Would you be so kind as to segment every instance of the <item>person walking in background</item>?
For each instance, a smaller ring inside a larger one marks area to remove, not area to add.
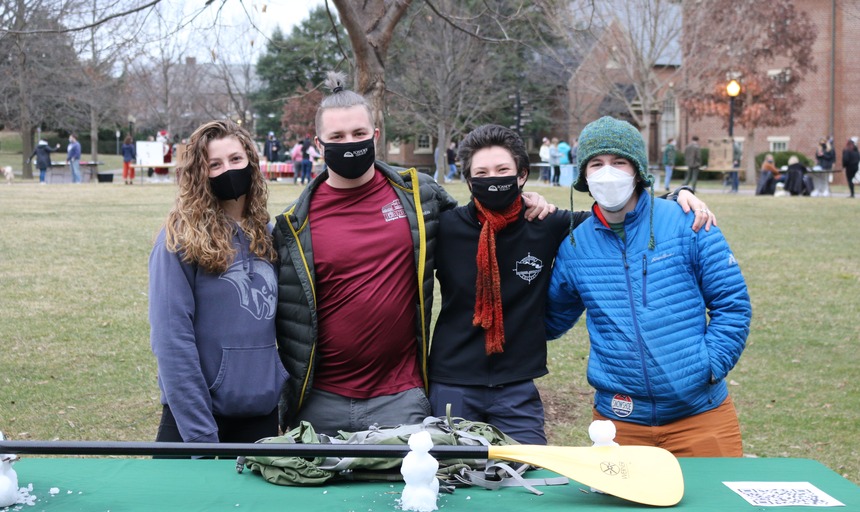
[[[666,146],[664,147],[662,161],[665,172],[665,189],[668,193],[669,189],[675,163],[676,155],[675,138],[670,138],[667,142]]]
[[[551,170],[550,163],[550,141],[547,137],[543,137],[542,144],[539,149],[539,157],[542,164],[540,168],[541,170],[540,176],[543,183],[549,183]]]
[[[691,142],[685,149],[685,163],[687,167],[687,174],[683,183],[682,186],[690,186],[695,191],[702,162],[701,159],[701,149],[699,146],[699,137],[694,135],[692,138]]]
[[[816,165],[810,174],[813,181],[813,187],[812,196],[821,196],[828,197],[830,194],[829,186],[830,172],[832,171],[836,156],[831,141],[823,137],[821,137],[817,146],[815,154],[816,161]]]
[[[69,143],[67,147],[67,162],[71,169],[72,181],[74,183],[81,183],[82,179],[80,170],[81,150],[81,146],[74,134],[69,134]]]
[[[313,159],[318,158],[319,154],[311,141],[309,133],[301,142],[301,184],[304,185],[310,183],[313,166]],[[299,174],[294,174],[294,184],[297,184],[299,178]]]
[[[815,155],[817,165],[823,170],[827,171],[831,170],[835,161],[835,152],[831,143],[823,137],[819,141]]]
[[[449,145],[447,149],[446,154],[448,169],[448,174],[445,181],[450,183],[455,177],[457,172],[456,161],[457,157],[456,152],[456,143],[452,141]]]
[[[136,148],[133,140],[130,134],[125,137],[125,139],[121,148],[123,159],[123,175],[124,183],[128,185],[133,184],[135,176],[135,169],[132,165],[136,160]]]
[[[52,150],[46,140],[40,139],[29,158],[30,159],[36,158],[35,166],[39,169],[40,175],[40,184],[46,184],[46,176],[47,170],[51,165],[51,154]],[[60,144],[58,143],[55,148],[55,151],[60,149]]]
[[[847,141],[842,153],[842,160],[849,189],[849,198],[855,198],[854,184],[853,180],[858,171],[858,164],[860,164],[860,153],[853,137],[847,140]]]
[[[279,153],[280,151],[280,141],[276,137],[274,132],[270,131],[268,134],[267,139],[264,146],[264,154],[268,162],[278,162],[280,157]]]
[[[560,167],[561,155],[558,146],[558,138],[552,138],[549,150],[550,154],[549,158],[549,162],[551,170],[551,178],[552,186],[560,186]]]
[[[562,140],[558,143],[558,148],[560,155],[560,165],[569,165],[574,163],[571,159],[571,147],[566,141]]]
[[[649,445],[662,447],[681,457],[740,457],[743,453],[738,418],[724,379],[743,353],[752,317],[750,298],[739,265],[720,229],[692,232],[689,228],[690,217],[667,201],[652,198],[646,189],[653,186],[653,176],[649,174],[644,140],[638,130],[627,122],[605,117],[586,125],[580,136],[580,163],[574,187],[595,197],[592,219],[581,224],[560,246],[550,282],[547,302],[546,325],[548,339],[555,339],[568,330],[585,312],[590,346],[587,374],[589,383],[595,390],[593,420],[612,420],[617,430],[615,441],[622,445]]]
[[[161,392],[162,414],[156,439],[160,442],[251,442],[278,434],[277,409],[279,395],[287,376],[276,351],[274,318],[277,299],[276,255],[271,240],[267,202],[268,193],[264,176],[260,171],[257,150],[249,132],[230,120],[206,122],[192,134],[188,149],[176,173],[178,190],[175,203],[157,237],[149,261],[149,311],[151,347],[158,364],[158,382]]]

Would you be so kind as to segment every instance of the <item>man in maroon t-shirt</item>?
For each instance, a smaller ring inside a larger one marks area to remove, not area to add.
[[[341,74],[330,74],[328,83],[334,94],[323,100],[316,117],[316,142],[329,169],[309,186],[293,205],[275,219],[274,242],[280,258],[279,296],[276,322],[279,354],[290,375],[281,400],[281,427],[294,428],[302,420],[310,422],[318,433],[337,434],[338,430],[361,431],[374,424],[389,425],[420,423],[431,411],[425,393],[429,326],[432,297],[433,244],[439,211],[456,207],[456,203],[437,182],[413,169],[400,173],[375,160],[375,143],[379,134],[373,123],[369,107],[364,97],[343,88]],[[540,202],[528,217],[549,209],[538,195]]]
[[[375,143],[380,132],[374,126],[367,103],[359,94],[342,89],[341,76],[333,76],[332,95],[325,99],[317,114],[315,142],[324,156],[328,171],[324,181],[316,180],[298,201],[307,200],[307,227],[310,231],[312,286],[316,319],[316,340],[307,340],[279,323],[290,322],[295,318],[279,319],[278,345],[284,360],[299,359],[307,368],[287,365],[297,391],[285,390],[285,407],[293,410],[282,411],[282,427],[295,426],[300,420],[309,421],[318,432],[336,434],[338,430],[363,430],[374,424],[418,423],[431,413],[424,389],[422,343],[416,342],[416,324],[419,320],[417,274],[412,231],[404,205],[386,173],[375,169]],[[276,244],[281,255],[282,273],[293,273],[300,262],[284,260],[285,245],[276,228]],[[456,203],[439,187],[438,192],[452,208]],[[304,360],[306,345],[312,346],[309,358]],[[280,302],[295,302],[295,297],[281,297]],[[279,228],[285,223],[285,216],[278,216]],[[413,187],[420,186],[416,175]]]

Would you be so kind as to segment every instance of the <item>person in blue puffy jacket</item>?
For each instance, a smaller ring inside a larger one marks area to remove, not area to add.
[[[745,346],[751,319],[751,303],[739,265],[720,229],[691,232],[689,216],[666,200],[653,198],[654,177],[647,172],[647,158],[641,134],[627,122],[605,117],[586,125],[579,139],[579,155],[573,188],[593,195],[592,217],[578,226],[560,246],[550,282],[545,320],[548,339],[556,338],[569,329],[586,310],[590,345],[588,380],[595,389],[593,419],[612,420],[617,430],[615,441],[623,445],[661,446],[679,456],[710,457],[743,455],[738,417],[728,393],[725,377],[737,362]]]

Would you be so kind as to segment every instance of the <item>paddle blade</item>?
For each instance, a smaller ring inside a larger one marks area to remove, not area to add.
[[[489,458],[527,463],[553,471],[581,483],[626,500],[654,506],[673,506],[683,498],[684,484],[680,466],[675,456],[665,449],[647,446],[566,447],[527,445],[489,446]]]

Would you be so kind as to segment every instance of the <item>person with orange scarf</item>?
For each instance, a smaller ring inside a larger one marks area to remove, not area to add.
[[[525,444],[546,444],[543,404],[533,380],[548,373],[544,317],[547,290],[556,252],[571,228],[591,217],[589,212],[556,211],[540,221],[525,222],[521,193],[529,175],[529,158],[522,140],[514,131],[495,125],[484,125],[471,132],[460,146],[459,159],[473,198],[468,205],[441,212],[436,247],[436,277],[440,284],[442,304],[433,335],[429,358],[430,402],[433,415],[444,416],[450,403],[452,416],[491,423],[516,440]],[[683,197],[692,201],[685,208],[698,209],[697,228],[712,220],[704,204],[686,190]]]

